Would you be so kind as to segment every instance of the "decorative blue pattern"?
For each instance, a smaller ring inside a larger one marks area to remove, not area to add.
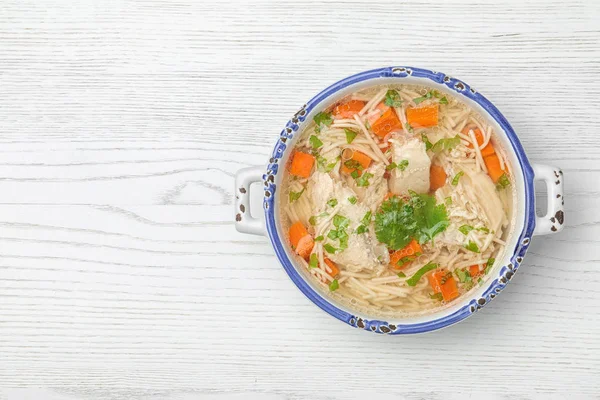
[[[309,299],[326,312],[352,326],[377,333],[396,334],[407,334],[420,333],[440,329],[465,319],[493,299],[507,284],[518,269],[527,250],[535,225],[534,193],[533,184],[533,170],[514,131],[506,119],[492,103],[465,83],[442,73],[411,67],[389,67],[364,72],[351,76],[336,83],[321,92],[303,106],[286,125],[282,131],[273,151],[266,173],[263,177],[265,188],[264,207],[268,234],[275,250],[277,256],[287,273],[295,284]],[[519,161],[523,174],[525,190],[524,196],[525,206],[525,217],[524,226],[509,264],[502,267],[498,276],[489,285],[480,298],[473,298],[463,307],[448,316],[417,324],[390,324],[384,321],[362,319],[340,309],[329,302],[309,286],[302,276],[296,271],[285,251],[284,246],[276,228],[274,205],[276,187],[274,180],[279,168],[278,162],[284,155],[287,148],[286,142],[292,139],[301,124],[316,105],[350,85],[360,82],[392,77],[401,79],[409,76],[426,79],[445,85],[451,90],[478,103],[500,126],[506,134]]]

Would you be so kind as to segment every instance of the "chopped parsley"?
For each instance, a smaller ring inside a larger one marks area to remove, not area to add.
[[[462,269],[456,269],[455,272],[459,281],[459,282],[463,283],[472,281],[471,275],[470,275],[469,271]]]
[[[329,127],[333,122],[332,114],[329,112],[319,112],[313,119],[316,125],[315,130],[318,134],[321,130],[323,125]]]
[[[401,271],[397,273],[397,276],[400,278],[405,278],[406,276],[407,275],[403,272]]]
[[[362,170],[363,168],[361,164],[356,160],[352,159],[350,159],[344,162],[344,166],[345,166],[350,169]]]
[[[466,249],[476,253],[479,253],[480,251],[478,246],[475,242],[471,241],[468,241],[470,242],[466,245],[465,246]]]
[[[454,176],[451,182],[452,185],[454,186],[458,185],[460,178],[465,174],[463,173],[465,172],[461,171]]]
[[[432,294],[429,295],[431,299],[441,301],[443,301],[443,296],[441,292],[436,293]]]
[[[405,126],[405,128],[407,131],[412,133],[414,130],[412,126],[408,123],[406,123]]]
[[[368,228],[364,225],[363,226],[362,224],[357,227],[356,232],[357,234],[361,234],[367,232]]]
[[[298,200],[304,192],[305,190],[305,188],[302,189],[302,190],[298,192],[290,191],[289,196],[289,202],[291,203]]]
[[[449,104],[449,103],[446,97],[445,96],[441,98],[440,97],[439,102],[441,104]]]
[[[448,104],[448,102],[447,98],[437,91],[436,90],[432,90],[432,91],[427,92],[424,96],[413,99],[413,100],[415,104],[419,104],[424,101],[430,99],[434,97],[439,99],[439,103],[444,104]]]
[[[371,129],[371,125],[370,125],[369,121],[365,121],[365,127],[369,130]]]
[[[435,197],[427,194],[419,194],[412,192],[408,201],[398,197],[393,197],[383,202],[375,216],[375,232],[379,242],[384,243],[392,250],[398,250],[404,247],[414,238],[422,244],[431,240],[438,234],[444,231],[449,224],[446,208],[444,204],[436,204]]]
[[[310,269],[315,268],[318,266],[318,258],[316,253],[312,253],[310,256],[309,267]]]
[[[445,204],[447,205],[451,205],[452,203],[452,198],[449,196],[445,198]]]
[[[338,289],[339,287],[339,283],[337,279],[335,279],[330,283],[329,288],[329,290],[332,292]]]
[[[350,220],[349,219],[338,214],[336,214],[333,218],[333,223],[335,227],[340,228],[344,228],[348,226],[350,222]]]
[[[431,148],[432,152],[438,153],[445,150],[450,150],[460,144],[460,137],[457,135],[451,138],[443,138],[438,140]]]
[[[311,135],[309,139],[310,144],[312,148],[316,149],[321,147],[323,146],[323,142],[316,136],[315,135]]]
[[[361,220],[361,223],[364,225],[369,225],[371,220],[372,214],[371,210],[367,211]]]
[[[322,235],[320,235],[318,236],[313,240],[317,242],[319,241],[323,241],[324,240],[324,236]]]
[[[314,216],[311,216],[309,219],[309,224],[313,226],[316,225],[316,218],[318,217]]]
[[[498,180],[497,184],[497,188],[499,189],[503,189],[509,186],[510,186],[510,181],[506,174],[504,173],[503,173]]]
[[[489,235],[490,231],[487,227],[481,227],[476,229],[485,233],[488,233]]]
[[[331,172],[337,163],[339,157],[335,159],[332,163],[329,163],[327,159],[319,155],[317,157],[317,162],[319,169],[320,170],[324,172]]]
[[[475,228],[471,227],[473,226],[467,225],[463,225],[459,227],[458,230],[465,235],[466,235]]]
[[[332,240],[336,240],[338,239],[338,235],[339,231],[337,230],[333,230],[333,229],[329,231],[327,237]]]
[[[349,196],[348,201],[352,204],[356,204],[357,202],[357,198],[354,196],[350,197]]]
[[[486,274],[490,272],[495,262],[495,258],[489,258],[486,264],[486,267],[484,273]]]
[[[325,244],[323,247],[325,251],[326,251],[331,254],[333,254],[337,252],[337,249],[331,245],[329,244]]]
[[[401,107],[402,103],[402,100],[399,94],[396,90],[388,90],[385,96],[384,104],[387,106],[394,107]]]
[[[407,285],[411,286],[415,286],[422,277],[424,275],[428,272],[438,268],[438,264],[434,263],[429,263],[419,269],[412,277],[406,280]]]
[[[348,144],[351,144],[356,137],[357,136],[357,132],[354,131],[347,128],[344,128],[345,133],[346,137],[346,140]]]
[[[357,179],[360,175],[358,171],[357,170],[353,170],[350,174],[352,178]]]
[[[426,151],[431,150],[433,146],[433,145],[429,140],[426,134],[423,133],[421,136],[424,143],[425,143],[426,147]]]
[[[409,161],[407,160],[402,160],[401,162],[397,164],[394,162],[390,163],[387,167],[386,165],[386,170],[389,171],[397,168],[401,170],[402,171],[404,171],[409,164]]]
[[[333,198],[328,201],[327,200],[327,205],[331,206],[329,207],[333,207],[337,206],[338,202],[339,201],[335,198]]]
[[[356,178],[356,185],[359,187],[368,187],[370,183],[369,184],[369,179],[374,176],[372,173],[367,173],[369,172],[362,174],[360,177]]]
[[[396,261],[396,266],[401,267],[413,261],[423,253],[417,252],[413,255],[402,257],[397,263]]]

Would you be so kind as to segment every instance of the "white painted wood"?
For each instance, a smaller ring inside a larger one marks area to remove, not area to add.
[[[600,147],[598,113],[600,58],[600,3],[592,0],[472,1],[332,1],[277,2],[113,1],[0,1],[0,399],[233,399],[365,398],[374,388],[383,395],[409,399],[520,398],[598,398],[600,357]],[[518,132],[531,160],[561,166],[565,172],[566,226],[561,234],[536,239],[518,275],[498,299],[464,323],[439,332],[417,337],[383,337],[352,329],[324,314],[298,292],[279,265],[266,238],[237,234],[232,223],[233,175],[240,168],[264,163],[283,124],[305,101],[325,86],[352,73],[395,63],[433,68],[461,78],[493,100]]]

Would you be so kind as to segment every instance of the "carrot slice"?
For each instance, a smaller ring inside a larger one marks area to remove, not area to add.
[[[472,278],[474,278],[480,275],[480,270],[478,265],[471,265],[469,268],[469,273]]]
[[[315,157],[309,154],[301,152],[295,152],[292,159],[290,167],[290,174],[301,177],[305,178],[309,177],[313,166],[315,161]]]
[[[393,131],[402,129],[402,124],[395,112],[393,108],[388,108],[382,115],[382,116],[375,121],[371,126],[372,132],[378,136],[378,137],[383,138],[389,133]]]
[[[334,278],[338,275],[340,271],[336,264],[334,262],[327,258],[324,258],[325,265],[326,263],[331,269],[331,273],[329,273],[330,276]]]
[[[396,251],[390,255],[390,264],[393,269],[402,269],[408,265],[422,253],[422,249],[419,243],[414,239],[405,246],[405,247],[401,249]]]
[[[431,105],[414,108],[410,108],[406,110],[407,122],[412,127],[427,127],[436,126],[438,123],[438,106],[436,103],[435,105]]]
[[[300,239],[297,246],[296,251],[297,254],[306,260],[308,260],[314,246],[314,240],[312,236],[310,235],[306,235]]]
[[[446,184],[447,175],[445,172],[444,168],[438,165],[432,164],[430,168],[430,190],[435,191],[442,187]]]
[[[289,229],[289,236],[290,242],[293,248],[297,248],[300,240],[301,239],[307,235],[309,235],[309,233],[301,222],[297,222],[293,224],[292,224]]]
[[[334,109],[333,113],[336,118],[352,118],[356,114],[362,110],[366,104],[364,101],[356,100],[351,100],[345,103],[337,105]]]
[[[484,158],[484,162],[486,166],[488,171],[488,175],[490,176],[494,183],[497,183],[499,179],[506,172],[501,169],[500,161],[499,160],[498,155],[494,153],[491,155]]]
[[[370,166],[372,159],[363,153],[355,150],[351,158],[343,163],[340,170],[342,174],[343,173],[349,175],[353,173],[351,172],[357,171],[359,177],[362,173],[362,171]],[[346,165],[347,162],[350,166]],[[358,167],[360,164],[360,168]]]
[[[441,270],[435,271],[428,275],[428,279],[431,286],[435,293],[441,293],[444,300],[446,301],[450,301],[459,296],[458,288],[455,280],[452,276],[452,273],[447,270],[443,269]]]
[[[483,145],[484,137],[480,129],[476,128],[474,129],[470,127],[465,127],[462,131],[463,134],[469,136],[469,130],[473,130],[476,140],[479,146]],[[482,157],[486,157],[495,153],[494,148],[490,141],[484,148],[480,150]],[[474,147],[470,141],[467,147],[472,148]]]

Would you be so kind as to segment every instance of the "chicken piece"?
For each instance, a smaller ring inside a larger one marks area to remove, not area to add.
[[[476,199],[479,206],[483,209],[486,218],[489,225],[490,229],[498,229],[506,218],[506,215],[501,201],[496,193],[495,185],[489,176],[485,173],[479,170],[478,172],[472,173],[467,172],[467,174],[464,178],[470,180],[470,184],[466,182],[464,185]]]
[[[334,197],[334,184],[333,180],[328,173],[317,171],[316,170],[311,177],[307,186],[307,190],[311,200],[312,207],[317,213],[323,211],[326,207],[329,200]]]
[[[409,190],[419,193],[428,193],[430,186],[430,171],[431,161],[426,151],[425,143],[418,138],[414,137],[405,140],[402,138],[389,140],[392,144],[392,161],[398,165],[402,165],[403,161],[408,163],[403,171],[399,168],[395,168],[391,173],[389,183],[390,191],[397,195],[407,194]]]

